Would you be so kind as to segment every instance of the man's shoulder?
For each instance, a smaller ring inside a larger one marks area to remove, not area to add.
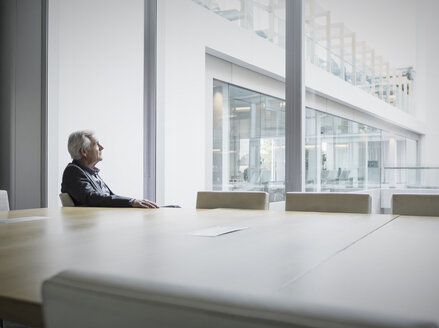
[[[68,164],[64,170],[64,175],[63,173],[64,178],[66,175],[86,175],[85,171],[77,164],[73,162],[72,162]]]

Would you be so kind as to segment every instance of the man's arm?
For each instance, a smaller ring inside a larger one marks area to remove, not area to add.
[[[85,172],[80,168],[74,165],[68,165],[65,170],[63,176],[61,191],[69,194],[72,198],[75,204],[79,206],[113,207],[130,207],[135,200],[129,197],[125,197],[116,195],[106,195],[100,192],[95,188]]]

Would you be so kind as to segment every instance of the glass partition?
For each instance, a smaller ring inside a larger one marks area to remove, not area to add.
[[[384,168],[384,174],[385,180],[383,186],[383,188],[387,187],[393,189],[397,188],[397,190],[406,189],[439,189],[439,167],[431,167],[409,166],[389,166]]]
[[[263,190],[269,193],[271,202],[285,200],[285,104],[284,100],[220,81],[214,79],[213,132],[213,190]],[[341,192],[381,188],[404,183],[408,178],[406,170],[382,170],[387,166],[415,165],[417,161],[417,141],[389,133],[368,125],[306,107],[305,130],[305,191]]]
[[[213,153],[213,190],[228,190],[265,191],[269,193],[271,202],[285,200],[285,104],[284,100],[216,80],[214,80]]]
[[[308,108],[306,108],[306,117],[305,157],[306,161],[306,191],[349,191],[376,188],[380,188],[381,148],[381,130],[346,119]]]
[[[428,186],[429,182],[427,178],[433,171],[417,170],[418,160],[417,148],[418,149],[417,141],[401,136],[383,131],[382,146],[383,159],[384,172],[383,170],[382,184],[383,188],[401,188],[399,187],[405,188],[414,185],[419,186],[423,185]],[[435,181],[435,176],[432,181]],[[428,172],[426,173],[419,173],[421,172]],[[422,179],[420,175],[424,176]]]

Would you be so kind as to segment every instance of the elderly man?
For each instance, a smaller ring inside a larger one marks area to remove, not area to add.
[[[68,142],[68,150],[73,160],[64,170],[61,187],[61,192],[69,194],[76,206],[93,206],[116,207],[159,208],[159,206],[153,202],[146,200],[141,200],[115,195],[104,182],[99,175],[99,169],[95,167],[98,162],[102,160],[102,151],[104,148],[95,137],[93,131],[78,131],[70,134]]]

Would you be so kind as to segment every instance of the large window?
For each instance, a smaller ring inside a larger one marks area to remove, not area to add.
[[[306,108],[305,146],[306,174],[305,179],[306,191],[350,191],[400,186],[407,185],[408,175],[401,167],[413,167],[417,165],[418,153],[418,146],[417,141],[406,137],[384,131],[377,128],[323,112]]]
[[[285,200],[285,104],[284,100],[266,95],[240,87],[215,80],[213,94],[213,190],[244,190],[265,191],[269,193],[271,202]]]
[[[306,191],[341,191],[380,188],[381,150],[381,130],[349,120],[312,109],[306,108],[306,129],[305,148],[306,170]]]
[[[214,79],[213,88],[213,190],[262,190],[270,193],[270,202],[281,201],[285,199],[285,104],[284,100]],[[380,188],[405,179],[404,172],[385,172],[384,167],[393,166],[416,165],[417,151],[417,141],[383,131],[374,127],[306,107],[305,132],[305,191],[351,191]]]

